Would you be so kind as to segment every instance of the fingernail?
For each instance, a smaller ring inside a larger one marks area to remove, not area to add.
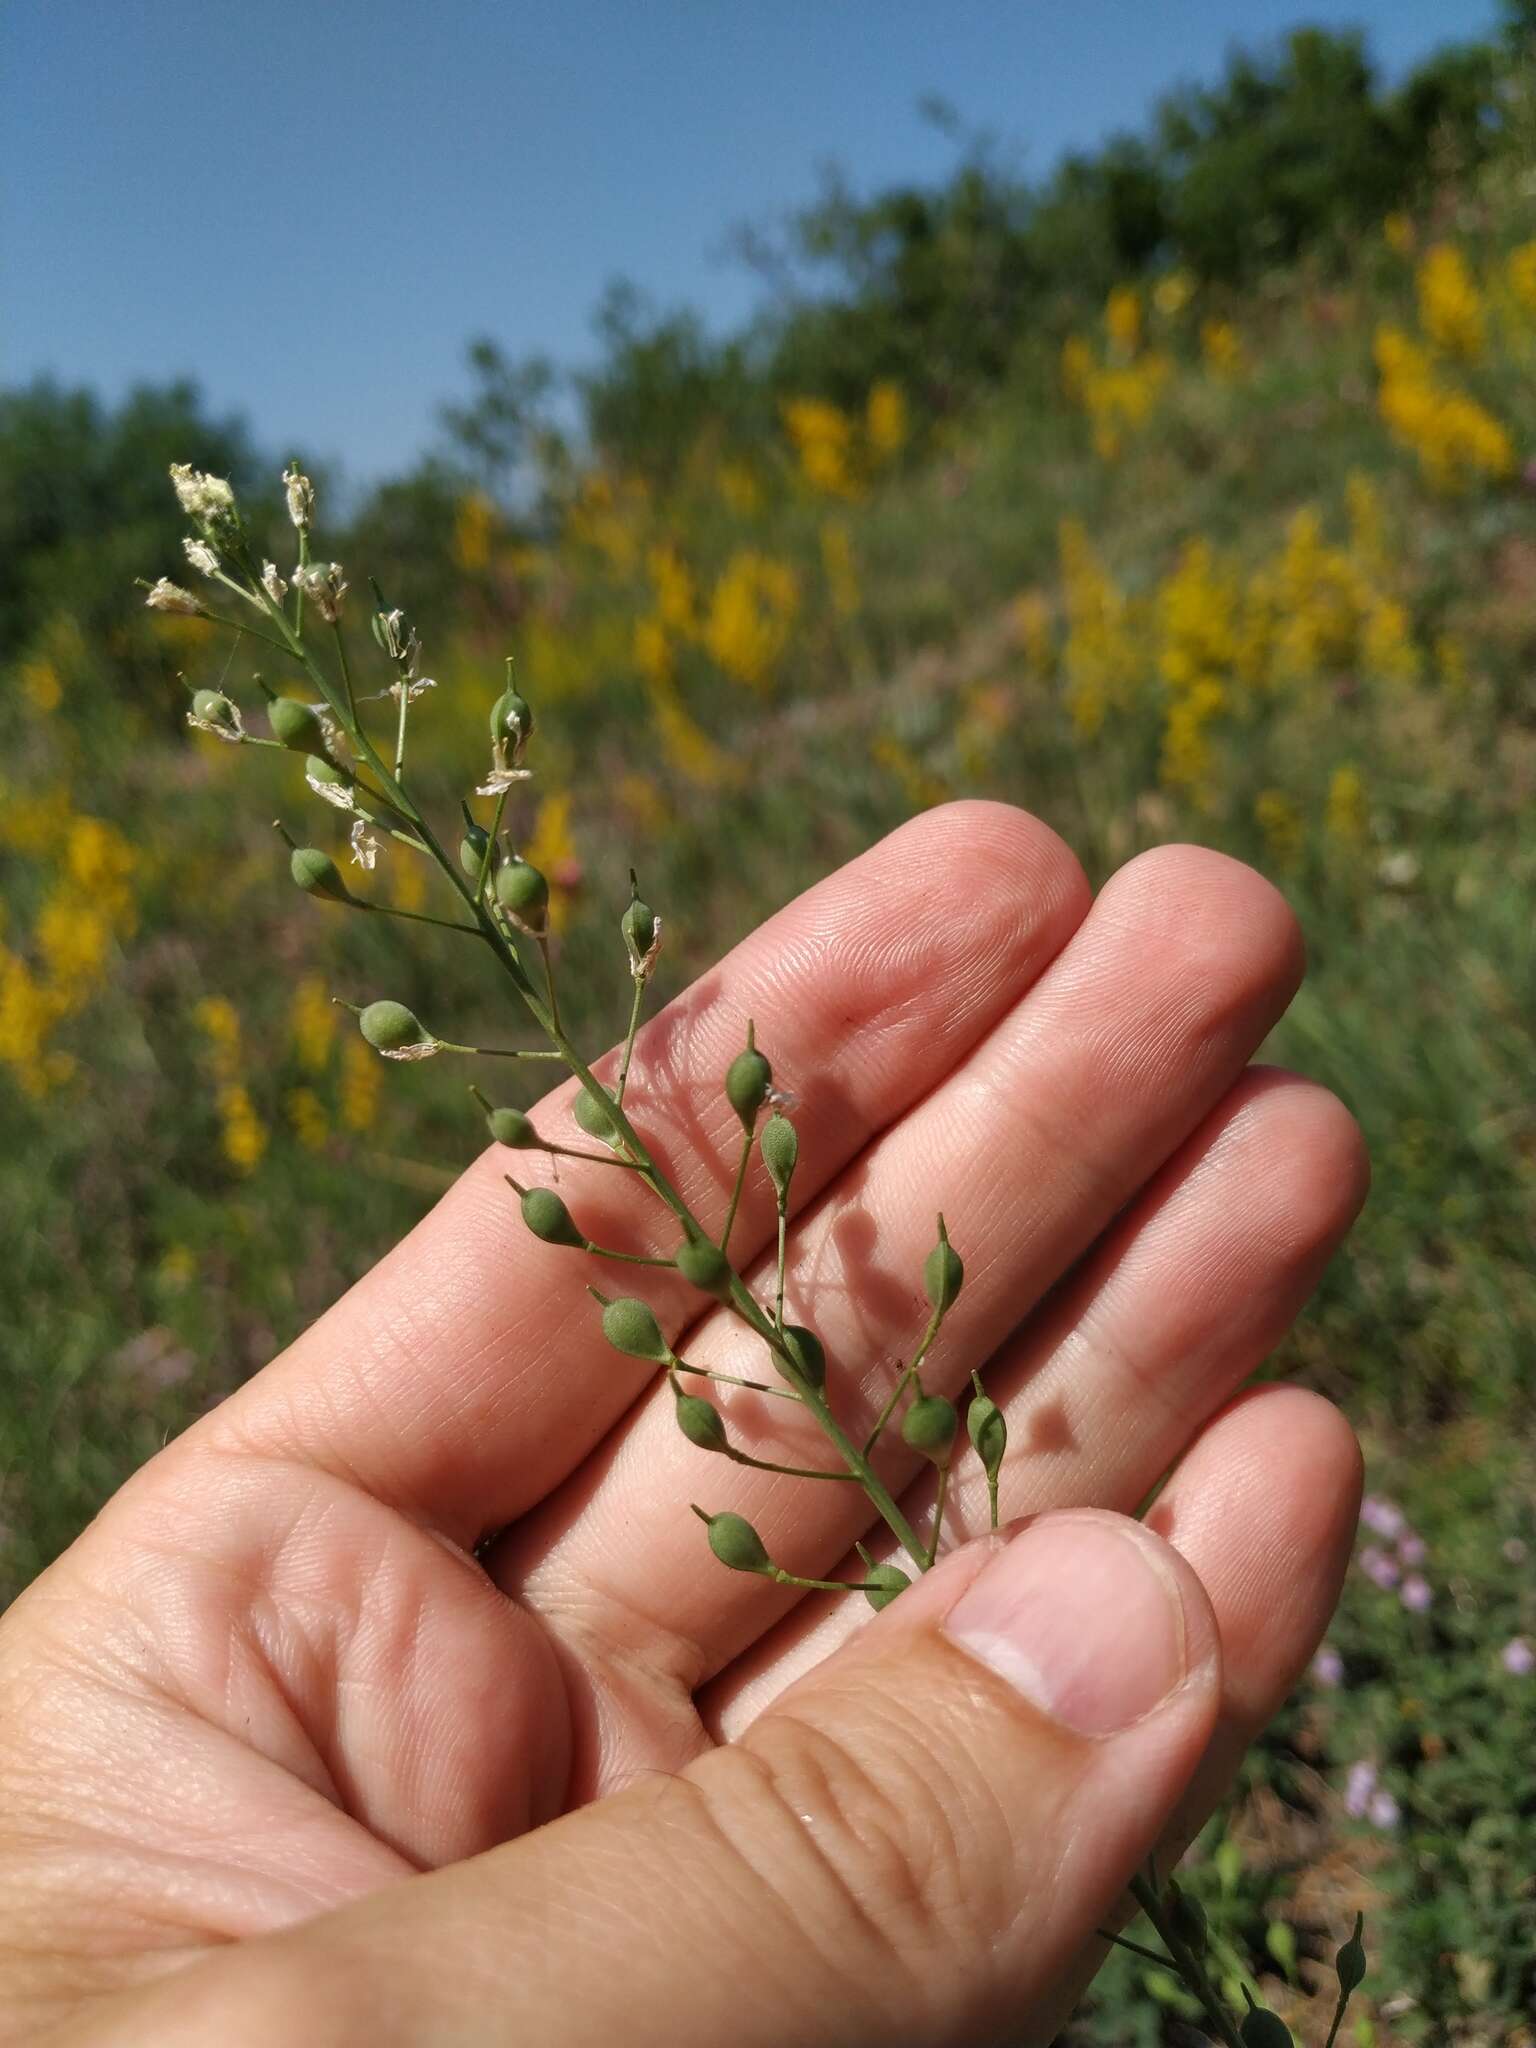
[[[1125,1729],[1152,1711],[1182,1681],[1188,1668],[1183,1602],[1171,1572],[1134,1525],[1098,1517],[1068,1514],[1044,1517],[1021,1532],[987,1564],[950,1612],[942,1627],[951,1640],[999,1674],[1044,1714],[1084,1736],[1106,1736]]]

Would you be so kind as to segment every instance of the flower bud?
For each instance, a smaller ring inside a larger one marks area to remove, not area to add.
[[[1245,2048],[1294,2048],[1294,2040],[1290,2031],[1277,2015],[1265,2008],[1252,2004],[1240,2028],[1240,2037]]]
[[[312,523],[315,505],[315,494],[313,485],[309,478],[301,473],[295,459],[283,472],[282,481],[284,485],[288,512],[294,527],[303,530]]]
[[[579,1092],[572,1106],[573,1119],[589,1137],[611,1144],[617,1137],[616,1127],[609,1112],[583,1088]]]
[[[783,1115],[773,1114],[764,1125],[759,1139],[760,1151],[781,1208],[786,1203],[790,1182],[798,1160],[798,1137],[794,1125]]]
[[[878,1611],[883,1610],[912,1583],[907,1573],[893,1564],[883,1564],[866,1568],[865,1597],[871,1607]]]
[[[762,1574],[772,1573],[773,1567],[765,1547],[753,1526],[742,1517],[732,1513],[705,1515],[696,1509],[707,1523],[709,1545],[716,1558],[731,1569]]]
[[[534,717],[530,706],[518,691],[509,687],[497,700],[490,713],[490,731],[493,742],[511,747],[515,756],[520,755],[534,731]]]
[[[755,1047],[750,1024],[747,1048],[733,1060],[727,1072],[725,1083],[726,1096],[747,1131],[751,1130],[772,1083],[772,1071],[769,1062]]]
[[[964,1274],[963,1262],[950,1245],[942,1216],[938,1220],[938,1241],[926,1259],[924,1267],[924,1287],[929,1302],[936,1311],[948,1311],[960,1293]]]
[[[512,1149],[538,1148],[540,1141],[530,1118],[518,1108],[505,1107],[492,1109],[485,1119],[493,1141]]]
[[[1007,1426],[1003,1411],[983,1390],[978,1376],[973,1375],[976,1392],[967,1409],[966,1421],[969,1438],[990,1480],[995,1480],[1004,1458],[1007,1445]]]
[[[151,586],[145,599],[146,607],[154,610],[192,616],[201,616],[205,608],[193,594],[162,576]]]
[[[523,1220],[532,1234],[547,1243],[585,1249],[587,1240],[577,1228],[563,1200],[550,1189],[532,1188],[523,1193],[520,1203]]]
[[[272,699],[267,710],[269,728],[273,736],[285,747],[306,754],[321,755],[324,748],[324,730],[318,717],[310,706],[294,698],[279,696]]]
[[[353,900],[334,861],[320,849],[311,846],[293,849],[290,859],[290,871],[295,884],[309,894],[341,902],[349,902]]]
[[[782,1333],[785,1349],[790,1355],[801,1378],[817,1391],[825,1385],[826,1367],[824,1348],[814,1331],[802,1326],[786,1325]]]
[[[729,1447],[723,1420],[714,1406],[706,1400],[679,1390],[675,1396],[675,1413],[679,1428],[688,1440],[703,1450],[724,1453]]]
[[[618,1298],[608,1302],[602,1312],[602,1326],[605,1337],[615,1349],[627,1356],[656,1363],[667,1363],[672,1355],[654,1313],[645,1302],[633,1298]]]
[[[1336,1968],[1341,1995],[1347,1999],[1357,1989],[1366,1974],[1367,1960],[1363,1942],[1363,1914],[1357,1913],[1354,1931],[1349,1940],[1339,1949],[1336,1959]]]
[[[526,861],[514,856],[497,867],[495,879],[495,892],[499,903],[518,922],[537,935],[546,928],[550,886],[543,874]]]
[[[681,1244],[674,1255],[678,1271],[695,1287],[723,1301],[730,1298],[732,1271],[729,1261],[716,1245],[706,1239],[690,1239]]]
[[[947,1465],[958,1426],[958,1415],[954,1404],[943,1397],[919,1394],[909,1406],[901,1426],[902,1437],[907,1446],[938,1466]]]
[[[393,1055],[423,1047],[435,1046],[436,1042],[407,1007],[393,1000],[383,999],[369,1004],[359,1013],[359,1028],[366,1041],[384,1055]]]

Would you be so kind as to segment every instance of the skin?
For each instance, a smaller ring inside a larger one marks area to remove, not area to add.
[[[1086,1508],[1126,1516],[1171,1471],[1141,1534],[1182,1603],[1189,1672],[1177,1695],[1127,1737],[1087,1744],[1030,1711],[945,1637],[946,1618],[995,1548],[950,1537],[940,1569],[877,1619],[861,1599],[801,1595],[717,1565],[688,1503],[744,1512],[788,1569],[858,1577],[851,1546],[871,1525],[861,1492],[733,1468],[684,1442],[653,1370],[611,1352],[584,1288],[625,1274],[522,1232],[493,1147],[398,1248],[284,1355],[146,1466],[0,1623],[0,2041],[542,2041],[907,2043],[1048,2036],[1103,1954],[1092,1934],[1151,1845],[1186,1839],[1311,1654],[1333,1607],[1355,1520],[1359,1457],[1332,1408],[1295,1388],[1237,1391],[1294,1319],[1365,1194],[1365,1162],[1353,1121],[1326,1091],[1250,1060],[1298,985],[1303,949],[1291,912],[1262,878],[1210,850],[1171,846],[1139,857],[1092,900],[1071,852],[1042,823],[1003,805],[959,804],[920,817],[772,918],[644,1031],[626,1106],[699,1214],[723,1214],[739,1131],[719,1084],[752,1016],[779,1080],[800,1098],[789,1311],[823,1335],[840,1412],[873,1415],[926,1315],[917,1283],[940,1201],[968,1272],[925,1383],[958,1394],[976,1366],[1009,1416],[1004,1517]],[[558,1186],[593,1239],[635,1251],[670,1250],[676,1234],[629,1175],[563,1161]],[[762,1353],[674,1275],[642,1273],[638,1286],[691,1361],[757,1377]],[[825,1466],[828,1446],[789,1404],[715,1390],[734,1440],[752,1453]],[[772,1276],[773,1202],[760,1178],[744,1200],[731,1249],[761,1295]],[[956,1468],[956,1533],[986,1530],[985,1486],[968,1458]],[[914,1516],[933,1494],[897,1442],[881,1467]],[[579,1144],[562,1088],[535,1115],[545,1136]],[[963,1846],[953,1912],[934,1843]]]

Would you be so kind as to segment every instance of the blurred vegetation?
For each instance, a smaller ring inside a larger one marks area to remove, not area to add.
[[[1536,2042],[1536,1674],[1533,1195],[1536,1191],[1536,831],[1536,222],[1528,169],[1536,111],[1526,8],[1497,45],[1449,52],[1385,91],[1351,38],[1307,32],[1030,189],[975,143],[946,184],[858,201],[839,186],[750,253],[778,284],[759,323],[724,342],[618,288],[603,307],[604,362],[580,387],[583,431],[560,429],[557,374],[478,343],[438,454],[358,504],[336,550],[422,623],[437,691],[417,709],[426,767],[446,803],[482,771],[482,725],[510,649],[541,718],[542,772],[520,830],[555,885],[568,1008],[589,1043],[619,1034],[625,997],[611,942],[632,858],[669,923],[661,994],[679,987],[772,907],[921,806],[981,793],[1036,808],[1079,848],[1096,880],[1149,843],[1194,837],[1261,865],[1290,893],[1310,936],[1312,976],[1269,1051],[1336,1087],[1363,1121],[1378,1167],[1368,1213],[1276,1367],[1340,1398],[1365,1434],[1378,1498],[1329,1647],[1192,1861],[1228,1977],[1248,1976],[1312,2044],[1327,2030],[1325,1957],[1364,1907],[1373,1953],[1357,2044]],[[344,821],[311,802],[293,761],[184,732],[186,685],[220,680],[259,716],[251,651],[135,604],[131,578],[187,572],[165,465],[183,459],[231,476],[284,562],[277,468],[179,385],[109,408],[45,386],[0,397],[0,731],[0,1200],[11,1229],[0,1291],[0,1584],[24,1584],[158,1444],[268,1359],[419,1214],[477,1141],[455,1072],[383,1070],[327,1001],[388,993],[494,1040],[493,996],[441,953],[298,898],[266,821],[281,814],[345,858]],[[1124,1954],[1107,1966],[1073,2038],[1118,2043],[1179,2039],[1178,1987]],[[392,851],[369,886],[417,908],[423,876]]]

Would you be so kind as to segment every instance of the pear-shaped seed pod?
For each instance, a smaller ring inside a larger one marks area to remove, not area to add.
[[[205,688],[194,691],[191,702],[192,715],[204,724],[237,732],[240,724],[239,714],[232,700],[222,692]]]
[[[486,1120],[493,1141],[512,1149],[526,1149],[538,1147],[540,1140],[530,1118],[521,1110],[509,1107],[491,1109]]]
[[[680,1391],[675,1396],[676,1419],[683,1434],[700,1449],[721,1453],[727,1452],[729,1446],[723,1420],[713,1405],[703,1398]]]
[[[309,894],[342,902],[352,900],[343,878],[334,861],[320,849],[309,847],[295,848],[290,857],[290,871],[295,884]]]
[[[701,1239],[693,1239],[681,1244],[674,1255],[678,1271],[694,1286],[718,1299],[728,1299],[731,1290],[732,1270],[728,1260],[714,1243]]]
[[[490,842],[490,834],[474,820],[467,820],[459,848],[459,859],[462,870],[473,878],[479,876]]]
[[[536,1188],[528,1190],[522,1195],[520,1205],[524,1222],[533,1235],[548,1243],[585,1249],[586,1240],[575,1224],[563,1200],[550,1189]]]
[[[939,1223],[939,1239],[925,1261],[924,1270],[924,1287],[928,1299],[935,1310],[946,1311],[958,1297],[963,1283],[964,1264],[949,1242],[941,1217]]]
[[[815,1332],[803,1326],[786,1325],[783,1334],[785,1348],[789,1353],[801,1378],[812,1387],[819,1390],[826,1384],[826,1364],[824,1348]]]
[[[741,1516],[727,1512],[708,1517],[708,1538],[711,1550],[720,1561],[732,1569],[757,1573],[771,1572],[773,1568],[765,1547],[753,1526]]]
[[[764,1125],[758,1141],[763,1159],[781,1207],[786,1200],[790,1183],[798,1158],[798,1137],[794,1125],[782,1114],[774,1114]]]
[[[502,907],[533,931],[541,932],[546,922],[549,898],[549,885],[543,874],[529,863],[516,856],[499,865],[495,878],[495,893]]]
[[[302,753],[319,754],[324,746],[324,732],[318,717],[311,707],[294,698],[278,696],[269,703],[267,713],[270,732],[283,746]]]
[[[616,1127],[609,1112],[583,1088],[576,1097],[572,1107],[573,1119],[586,1134],[601,1141],[612,1141],[616,1135]]]
[[[1336,1970],[1341,1993],[1346,1999],[1357,1989],[1366,1974],[1367,1960],[1363,1943],[1363,1914],[1357,1912],[1355,1927],[1349,1940],[1339,1949],[1336,1959]]]
[[[866,1584],[865,1597],[872,1608],[879,1611],[887,1606],[912,1583],[907,1573],[895,1565],[884,1564],[868,1568],[865,1573]]]
[[[526,744],[534,729],[534,717],[530,706],[518,691],[509,688],[496,701],[490,715],[490,731],[493,741]]]
[[[989,1478],[995,1479],[1003,1461],[1007,1444],[1007,1430],[1005,1416],[995,1402],[982,1391],[978,1391],[967,1407],[966,1421],[969,1438]]]
[[[724,1091],[746,1130],[751,1130],[772,1083],[772,1071],[769,1061],[754,1047],[748,1047],[733,1060],[727,1072]]]
[[[382,1053],[392,1053],[432,1043],[431,1038],[412,1011],[400,1003],[388,999],[372,1002],[359,1015],[359,1027],[365,1040]]]
[[[958,1427],[958,1415],[954,1404],[941,1396],[919,1395],[911,1404],[903,1420],[901,1434],[907,1446],[937,1465],[947,1464]]]
[[[603,1311],[602,1324],[605,1337],[614,1348],[627,1356],[658,1363],[668,1362],[671,1353],[654,1313],[645,1302],[633,1298],[618,1298],[608,1302]]]
[[[1256,2005],[1251,2007],[1240,2028],[1240,2036],[1245,2048],[1294,2048],[1294,2039],[1289,2029],[1277,2015],[1265,2008]]]
[[[312,787],[342,791],[349,789],[355,778],[327,758],[311,753],[305,760],[305,777]],[[343,804],[348,800],[342,797]]]
[[[624,912],[621,921],[621,929],[633,966],[645,961],[655,943],[659,922],[653,910],[636,895]]]

